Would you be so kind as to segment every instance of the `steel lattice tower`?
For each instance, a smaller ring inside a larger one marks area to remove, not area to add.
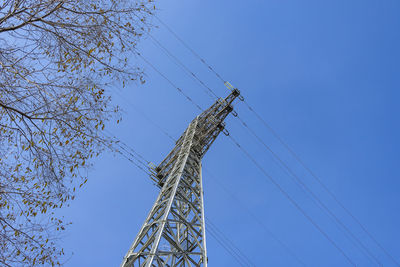
[[[216,138],[224,129],[224,119],[233,111],[232,102],[241,95],[237,89],[233,89],[230,95],[223,99],[219,99],[209,108],[194,119],[176,143],[176,145],[163,161],[157,167],[153,168],[151,177],[161,189],[157,199],[123,261],[121,267],[143,266],[147,267],[156,266],[207,266],[207,258],[203,193],[201,160]]]

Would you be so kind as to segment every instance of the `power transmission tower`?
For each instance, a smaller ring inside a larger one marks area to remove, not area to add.
[[[194,119],[176,143],[176,145],[163,161],[157,167],[153,168],[151,177],[161,189],[157,199],[123,261],[121,267],[143,266],[147,267],[158,266],[207,266],[207,259],[202,177],[201,162],[202,158],[220,133],[230,134],[224,128],[224,120],[233,110],[232,103],[237,97],[241,98],[239,90],[233,89],[230,95],[223,99],[219,99],[209,108]]]

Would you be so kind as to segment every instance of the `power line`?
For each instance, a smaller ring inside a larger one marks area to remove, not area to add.
[[[149,34],[150,37],[157,46],[159,46],[166,55],[171,58],[174,62],[176,64],[187,74],[193,79],[206,89],[205,91],[207,95],[214,99],[218,99],[219,98],[212,89],[205,84],[201,79],[197,77],[197,75],[193,72],[181,61],[175,56],[163,45],[156,39],[153,35]]]
[[[257,134],[239,117],[238,118],[243,126],[275,157],[284,167],[295,180],[294,180],[300,187],[304,192],[309,194],[314,202],[325,212],[334,220],[334,222],[345,235],[351,241],[359,248],[365,256],[375,262],[379,265],[383,265],[379,261],[370,251],[350,230],[312,191],[307,186],[287,165],[287,164],[282,161],[277,154],[273,152]],[[218,98],[214,91],[210,88],[200,79],[185,65],[164,46],[153,36],[149,34],[150,37],[157,46],[170,58],[180,67],[192,78],[194,77],[195,81],[199,82],[204,88],[208,89],[207,94],[211,93]],[[203,60],[196,54],[205,64],[208,64]]]
[[[128,146],[128,145],[117,138],[117,137],[109,135],[103,134],[105,136],[111,139],[114,146],[109,146],[111,150],[119,154],[123,157],[129,161],[146,174],[150,176],[150,173],[148,169],[148,164],[144,163],[149,161],[146,161],[143,156],[138,153],[132,148]],[[104,131],[110,134],[111,134],[110,131],[106,130]],[[125,148],[120,144],[123,144],[127,147]],[[115,147],[116,144],[117,147]],[[128,153],[128,155],[125,154]]]
[[[224,243],[228,250],[232,251],[235,255],[245,263],[245,266],[256,266],[246,255],[246,254],[241,251],[231,240],[226,237],[222,231],[217,228],[218,227],[214,225],[209,218],[206,218],[206,224],[211,232],[214,232],[215,236],[219,238],[220,239],[222,243]]]
[[[316,224],[314,220],[311,219],[305,212],[297,203],[298,202],[293,202],[293,203],[303,214],[328,240],[329,241],[345,256],[348,261],[354,265],[354,264],[351,260],[337,244],[328,236],[326,232]],[[189,97],[178,87],[172,82],[162,73],[156,68],[146,59],[139,53],[137,54],[142,57],[145,61],[148,64],[160,75],[167,81],[187,98],[192,104],[196,106],[202,110],[197,103],[193,102],[195,101]],[[277,184],[281,190],[281,191],[289,200],[294,201],[283,188],[281,188],[279,184]],[[237,141],[234,142],[240,147],[241,149],[241,147]],[[262,168],[259,164],[258,166]],[[247,151],[244,153],[247,154]],[[247,155],[251,157],[252,158],[249,154]],[[231,136],[228,137],[232,138]]]
[[[124,146],[120,145],[119,146],[120,148],[131,156],[133,157],[144,166],[148,167],[150,163],[150,162],[145,161],[145,163],[141,157],[136,156],[138,155],[134,150],[130,149],[131,148],[125,145]]]
[[[201,111],[203,111],[203,110],[198,104],[194,102],[192,98],[190,97],[185,93],[184,93],[182,89],[180,88],[174,83],[166,76],[160,71],[149,61],[142,55],[139,53],[136,54],[143,59],[149,66],[161,76],[172,86],[176,89],[190,102],[198,109]]]
[[[301,159],[290,147],[277,133],[250,105],[245,101],[244,102],[248,108],[262,123],[273,135],[283,146],[295,159],[317,182],[330,196],[348,215],[352,218],[367,235],[386,255],[389,258],[398,266],[400,266],[399,262],[390,254],[366,228],[354,214],[347,208],[344,205],[336,196],[322,181]]]
[[[313,197],[312,200],[317,202],[322,208],[326,212],[332,217],[334,218],[334,222],[339,225],[339,229],[343,231],[342,228],[346,229],[345,230],[345,234],[353,243],[355,238],[357,244],[361,247],[362,252],[365,253],[364,250],[367,252],[366,256],[376,261],[380,264],[374,255],[360,242],[358,238],[354,236],[346,226],[328,209],[310,189],[295,175],[297,182],[301,184],[301,189],[305,188],[309,194]],[[174,62],[186,71],[187,73],[192,74],[192,76],[196,78],[196,80],[200,82],[200,84],[206,88],[215,95],[213,91],[201,80],[187,67],[176,57],[166,48],[155,38],[151,34],[150,36],[153,40],[168,56],[174,60]],[[259,137],[252,132],[252,134],[256,136],[258,140],[265,144]],[[244,126],[248,127],[244,122],[244,121],[240,119]],[[275,157],[277,155],[271,150],[270,150]],[[353,239],[349,238],[349,234],[350,234]],[[289,172],[293,173],[289,168]],[[284,166],[288,169],[287,165]]]
[[[119,139],[115,137],[114,138],[118,142],[124,144],[128,149],[132,151],[132,153],[127,153],[135,158],[133,159],[123,153],[119,150],[114,150],[129,161],[142,171],[148,175],[152,175],[147,170],[149,161],[146,159],[139,153],[131,147]],[[247,209],[245,210],[249,213],[266,232],[274,239],[293,257],[303,266],[306,266],[291,250],[288,246],[275,235],[252,213]],[[225,191],[236,201],[240,204],[240,201],[225,187],[221,183],[217,182],[218,185]],[[221,244],[222,240],[218,240],[218,235],[213,236],[222,247],[229,253],[231,253],[227,247],[230,245]],[[231,245],[235,247],[242,255],[246,255],[241,252],[239,248],[238,248],[230,241]],[[215,176],[209,170],[205,169],[207,173],[211,176],[215,178]],[[138,156],[143,159],[137,163],[136,161]],[[210,219],[207,216],[207,220],[212,223]],[[250,266],[255,266],[254,264],[250,264]],[[229,240],[226,236],[225,235],[225,239]],[[214,228],[218,227],[214,224]],[[221,232],[218,228],[217,231]],[[127,151],[125,148],[123,151]],[[245,207],[244,205],[241,206]]]
[[[348,255],[344,252],[342,248],[340,248],[336,242],[330,238],[328,234],[305,212],[299,205],[281,186],[272,176],[268,174],[262,166],[256,161],[254,157],[251,156],[247,150],[245,150],[231,135],[227,136],[232,140],[235,145],[250,159],[269,181],[273,183],[286,198],[298,209],[315,228],[334,246],[347,260],[348,262],[354,266],[356,266],[355,264]]]
[[[233,251],[221,240],[220,239],[214,231],[208,227],[206,227],[206,231],[216,240],[221,247],[231,255],[240,266],[249,266],[245,264],[244,265],[242,259],[238,254]]]
[[[311,199],[325,212],[334,220],[335,224],[337,224],[339,228],[352,242],[356,242],[356,246],[358,245],[361,250],[367,257],[373,261],[375,261],[378,265],[382,266],[382,264],[372,253],[350,230],[319,198],[299,177],[271,148],[256,134],[254,130],[252,130],[238,115],[237,117],[241,123],[257,140],[267,151],[269,151],[278,162],[279,166],[289,173],[289,174],[299,186],[305,193],[312,197]]]
[[[120,154],[127,159],[133,164],[148,175],[151,174],[146,170],[148,169],[149,161],[143,156],[130,146],[121,140],[114,136],[112,137],[115,141],[115,143],[122,144],[127,148],[122,150],[127,152],[127,149],[131,151],[127,153],[134,158],[136,161],[138,157],[142,160],[139,161],[140,164],[136,163],[132,158],[130,158],[124,154],[119,150],[115,150]],[[288,246],[275,235],[252,213],[247,209],[246,210],[261,226],[264,230],[284,248],[287,252],[289,254],[297,260],[301,265],[306,266],[291,250]],[[141,115],[146,117],[146,119],[156,126],[162,133],[175,142],[176,140],[166,131],[154,121],[150,118],[143,112],[136,107],[135,106],[136,111]],[[234,200],[240,204],[240,201],[225,187],[215,179],[214,179],[221,188],[231,196]],[[215,177],[209,170],[205,169],[209,174],[211,176]],[[131,102],[127,101],[129,105],[133,105]],[[110,134],[112,132],[106,131]],[[120,95],[124,100],[125,99]],[[245,207],[244,205],[241,206]]]
[[[295,206],[296,208],[300,210],[305,217],[327,238],[346,258],[347,260],[355,266],[353,262],[351,260],[337,244],[313,221],[305,212],[288,194],[272,177],[268,175],[265,171],[246,150],[244,150],[240,144],[230,135],[229,136],[234,142],[256,165],[265,174],[280,190]],[[145,170],[146,166],[146,165],[143,161],[139,161],[145,168],[144,168],[137,163],[133,160],[125,155],[124,155],[121,151],[117,150],[116,151],[126,158],[137,167],[147,174],[147,176],[151,174]],[[139,153],[135,152],[137,155],[141,155]],[[133,156],[132,152],[130,155]],[[141,156],[143,159],[145,158]],[[144,161],[148,162],[147,160]],[[134,151],[133,148],[132,151]]]
[[[167,132],[157,123],[148,116],[129,100],[129,98],[123,97],[121,93],[117,91],[115,91],[117,95],[121,99],[128,104],[138,113],[149,122],[165,135],[171,140],[174,142],[176,142],[176,140]]]
[[[181,38],[165,23],[157,16],[154,14],[153,14],[154,16],[165,28],[191,52],[196,57],[207,66],[209,70],[213,72],[221,81],[225,83],[225,81],[207,62],[197,53]]]
[[[112,140],[112,143],[119,147],[121,149],[129,154],[133,157],[139,162],[145,166],[147,166],[151,163],[145,159],[142,155],[135,150],[129,146],[124,142],[111,134],[111,132],[106,129],[104,131],[108,133],[110,135],[104,135]],[[113,150],[118,150],[118,148],[116,149]]]
[[[151,175],[149,171],[148,171],[146,167],[142,167],[139,163],[135,162],[133,159],[126,155],[121,151],[120,150],[116,150],[114,151],[118,153],[125,158],[133,164],[147,175]]]
[[[206,228],[215,239],[230,255],[234,257],[237,262],[242,266],[255,266],[236,245],[219,230],[217,226],[207,217],[206,219],[208,225],[211,229]],[[113,139],[117,142],[123,144],[126,148],[119,146],[123,150],[114,149],[114,151],[118,153],[129,161],[146,174],[151,175],[147,169],[148,167],[149,161],[146,159],[139,153],[131,147],[124,142],[114,136]],[[123,151],[127,152],[131,157],[130,157],[123,153]],[[139,163],[135,162],[136,159]],[[138,156],[141,160],[138,160]],[[243,265],[243,261],[246,263]],[[131,152],[127,151],[130,150]]]
[[[217,178],[217,176],[213,175],[209,170],[203,167],[203,169],[207,172],[211,179],[211,180],[216,182],[218,186],[219,186],[235,201],[242,207],[244,211],[250,215],[260,226],[269,235],[279,244],[285,249],[288,254],[292,256],[295,260],[303,266],[307,266],[306,265],[290,248],[271,231],[254,213],[250,211],[248,207],[239,199],[222,184]]]
[[[300,158],[283,140],[276,132],[251,106],[247,101],[243,101],[247,107],[274,136],[289,152],[302,166],[324,189],[332,198],[360,227],[368,236],[386,255],[389,258],[398,266],[400,266],[400,264],[377,240],[355,216],[351,211],[344,206],[344,205],[336,196],[322,181]],[[222,78],[223,77],[195,51],[175,32],[164,22],[157,16],[153,14],[156,19],[180,42],[197,58],[212,72],[216,75],[215,76],[225,84],[226,80]]]

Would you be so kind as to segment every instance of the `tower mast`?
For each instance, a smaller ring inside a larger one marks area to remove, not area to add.
[[[194,119],[176,143],[175,147],[159,165],[153,169],[151,177],[161,189],[157,198],[143,225],[123,260],[121,267],[128,267],[141,266],[145,267],[160,266],[207,266],[207,258],[203,193],[201,160],[221,131],[228,134],[224,127],[224,120],[233,110],[232,103],[240,94],[239,90],[234,89],[225,99],[220,99]]]

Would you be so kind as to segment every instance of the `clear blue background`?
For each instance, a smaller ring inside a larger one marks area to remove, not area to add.
[[[230,82],[239,88],[246,99],[269,123],[394,257],[400,262],[400,208],[399,153],[400,17],[400,2],[396,0],[298,1],[294,0],[236,1],[173,1],[157,2],[158,15]],[[283,242],[308,266],[350,266],[348,261],[316,230],[235,146],[229,139],[221,135],[203,160],[206,216],[257,266],[302,266],[268,233],[267,228]],[[140,228],[159,191],[146,175],[125,159],[105,153],[95,164],[89,175],[89,181],[68,208],[61,211],[73,223],[62,241],[69,259],[65,266],[118,266]],[[137,111],[137,108],[177,139],[199,111],[138,57],[147,74],[146,85],[132,84],[122,91],[123,100],[115,94],[115,100],[126,112],[119,127],[108,127],[111,131],[154,163],[159,163],[173,147],[173,142]],[[297,186],[274,162],[270,154],[231,116],[227,121],[227,127],[233,136],[250,151],[308,213],[359,266],[375,266]],[[235,108],[241,116],[299,175],[385,266],[396,266],[337,205],[242,104],[238,103]],[[149,60],[204,108],[213,102],[196,83],[178,67],[148,38],[141,43],[141,51]],[[151,33],[221,96],[228,95],[227,89],[161,25]],[[237,262],[208,234],[209,266],[239,266]]]

